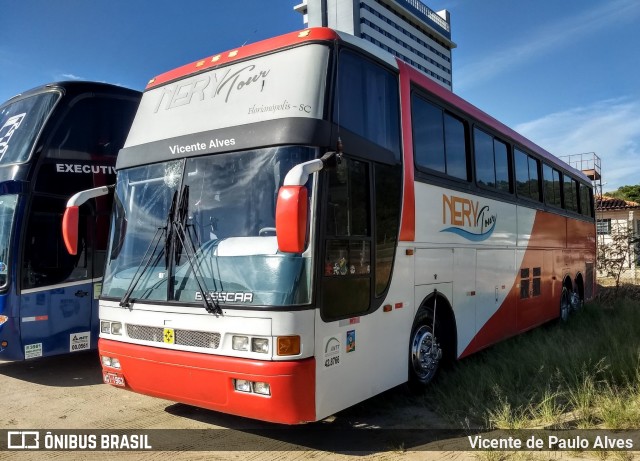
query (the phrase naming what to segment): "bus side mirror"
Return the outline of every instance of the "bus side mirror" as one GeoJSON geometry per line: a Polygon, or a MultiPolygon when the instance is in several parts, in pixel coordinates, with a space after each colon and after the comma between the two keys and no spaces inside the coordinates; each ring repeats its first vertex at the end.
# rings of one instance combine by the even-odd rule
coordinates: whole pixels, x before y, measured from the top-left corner
{"type": "Polygon", "coordinates": [[[62,221],[62,232],[64,243],[69,254],[73,255],[77,255],[78,239],[79,213],[79,206],[72,206],[65,209],[62,221]]]}
{"type": "Polygon", "coordinates": [[[305,247],[308,223],[308,193],[305,186],[291,185],[284,185],[279,190],[276,208],[276,233],[279,251],[287,253],[302,253],[305,247]]]}
{"type": "Polygon", "coordinates": [[[114,186],[101,186],[96,188],[81,191],[75,194],[68,200],[62,222],[62,234],[66,249],[72,255],[76,255],[78,246],[79,218],[79,210],[80,206],[90,199],[102,196],[107,195],[114,186]]]}

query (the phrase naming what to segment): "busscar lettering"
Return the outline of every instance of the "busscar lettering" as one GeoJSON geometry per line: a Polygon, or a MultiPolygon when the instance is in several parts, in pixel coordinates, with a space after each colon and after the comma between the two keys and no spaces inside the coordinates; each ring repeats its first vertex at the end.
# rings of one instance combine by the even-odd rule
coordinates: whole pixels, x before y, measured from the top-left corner
{"type": "MultiPolygon", "coordinates": [[[[245,292],[210,292],[206,295],[209,300],[227,303],[253,303],[253,293],[245,292]]],[[[199,291],[195,293],[195,301],[202,301],[203,299],[202,293],[199,291]]]]}

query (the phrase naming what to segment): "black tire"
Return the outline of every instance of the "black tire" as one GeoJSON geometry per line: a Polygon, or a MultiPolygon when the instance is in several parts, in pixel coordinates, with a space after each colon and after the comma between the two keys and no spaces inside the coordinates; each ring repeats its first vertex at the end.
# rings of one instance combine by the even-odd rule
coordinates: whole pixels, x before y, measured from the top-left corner
{"type": "Polygon", "coordinates": [[[560,299],[560,321],[564,323],[568,321],[571,310],[571,297],[569,291],[567,287],[563,287],[560,299]]]}
{"type": "Polygon", "coordinates": [[[571,306],[571,311],[575,313],[576,312],[578,312],[582,310],[584,306],[584,301],[583,297],[580,296],[580,292],[576,288],[571,294],[570,300],[571,306]]]}
{"type": "Polygon", "coordinates": [[[442,365],[443,351],[442,347],[438,341],[437,335],[445,333],[441,322],[436,317],[435,328],[435,337],[433,333],[434,325],[432,312],[428,310],[421,310],[416,317],[411,331],[409,349],[409,370],[408,383],[410,388],[415,391],[422,391],[435,379],[442,365]]]}

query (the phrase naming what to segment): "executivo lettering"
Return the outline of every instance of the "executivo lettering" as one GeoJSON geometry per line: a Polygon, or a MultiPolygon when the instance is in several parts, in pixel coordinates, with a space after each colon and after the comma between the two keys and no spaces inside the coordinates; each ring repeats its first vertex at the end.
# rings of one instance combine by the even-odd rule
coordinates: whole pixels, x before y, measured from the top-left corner
{"type": "Polygon", "coordinates": [[[56,172],[61,173],[93,174],[99,174],[97,173],[107,174],[111,174],[115,175],[116,171],[115,167],[111,166],[103,165],[96,165],[66,164],[62,164],[58,163],[56,166],[56,172]]]}

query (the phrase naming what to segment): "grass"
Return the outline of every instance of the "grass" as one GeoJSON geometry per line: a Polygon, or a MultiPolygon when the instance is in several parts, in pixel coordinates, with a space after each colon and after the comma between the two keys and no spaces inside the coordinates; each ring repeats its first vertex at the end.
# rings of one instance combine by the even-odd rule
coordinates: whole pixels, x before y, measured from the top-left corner
{"type": "Polygon", "coordinates": [[[417,397],[417,403],[426,406],[450,421],[453,427],[476,427],[496,429],[553,428],[594,428],[617,429],[640,428],[640,300],[624,297],[615,300],[587,303],[582,311],[574,313],[567,324],[553,323],[499,344],[461,361],[441,374],[438,380],[424,395],[417,397]]]}

